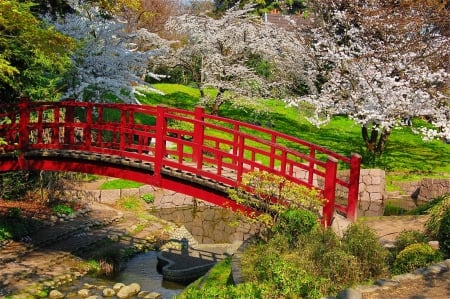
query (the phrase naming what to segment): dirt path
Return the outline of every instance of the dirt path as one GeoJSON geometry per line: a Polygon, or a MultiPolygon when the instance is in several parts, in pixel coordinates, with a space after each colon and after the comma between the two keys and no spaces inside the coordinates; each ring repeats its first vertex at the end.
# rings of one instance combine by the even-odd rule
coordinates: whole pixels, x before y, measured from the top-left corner
{"type": "Polygon", "coordinates": [[[104,248],[106,238],[120,241],[114,243],[114,247],[131,248],[152,248],[162,232],[167,224],[161,220],[146,221],[138,218],[132,213],[117,210],[102,203],[92,202],[88,213],[77,217],[71,221],[67,221],[43,228],[35,233],[30,235],[26,242],[11,241],[0,247],[0,297],[13,293],[26,294],[34,294],[49,282],[64,283],[86,274],[87,268],[81,260],[86,260],[95,255],[99,248],[104,248]],[[139,231],[133,231],[139,227],[139,231]]]}

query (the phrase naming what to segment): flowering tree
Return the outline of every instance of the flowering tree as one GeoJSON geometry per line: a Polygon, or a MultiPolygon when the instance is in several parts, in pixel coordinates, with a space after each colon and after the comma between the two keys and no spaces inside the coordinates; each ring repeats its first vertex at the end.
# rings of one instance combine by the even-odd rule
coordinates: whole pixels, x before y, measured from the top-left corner
{"type": "Polygon", "coordinates": [[[97,101],[104,99],[104,95],[111,94],[127,102],[136,102],[135,94],[137,86],[145,86],[152,88],[144,81],[147,74],[155,78],[160,76],[147,71],[149,60],[153,57],[162,53],[166,45],[164,40],[144,29],[128,32],[124,31],[124,24],[111,15],[104,17],[98,7],[88,4],[82,6],[71,3],[76,13],[66,14],[64,19],[54,23],[55,27],[60,31],[78,40],[81,46],[73,57],[74,67],[73,72],[67,77],[68,89],[65,97],[82,98],[97,101]]]}
{"type": "Polygon", "coordinates": [[[223,17],[216,19],[203,15],[192,15],[188,14],[171,19],[168,24],[169,29],[185,37],[173,50],[171,55],[158,59],[160,64],[173,67],[181,67],[190,72],[201,93],[203,104],[211,109],[212,113],[217,114],[222,104],[229,102],[238,107],[243,107],[256,104],[257,98],[272,96],[293,87],[295,81],[300,81],[312,84],[310,73],[310,59],[302,54],[306,52],[302,43],[292,34],[282,29],[263,22],[259,17],[251,14],[253,8],[247,5],[242,10],[236,7],[226,12],[223,17]],[[217,90],[217,94],[212,98],[204,92],[207,87],[217,90]]]}
{"type": "Polygon", "coordinates": [[[308,95],[287,100],[293,105],[306,102],[315,106],[315,112],[308,120],[319,126],[329,121],[333,114],[346,114],[362,126],[362,135],[368,151],[380,155],[394,126],[405,125],[405,121],[415,117],[426,118],[435,127],[421,129],[425,139],[437,137],[450,137],[450,127],[449,70],[450,44],[448,27],[449,11],[441,1],[396,1],[394,5],[384,1],[336,1],[310,1],[312,19],[316,21],[315,26],[309,33],[311,37],[311,48],[317,56],[317,65],[320,75],[317,89],[311,89],[308,95]]]}

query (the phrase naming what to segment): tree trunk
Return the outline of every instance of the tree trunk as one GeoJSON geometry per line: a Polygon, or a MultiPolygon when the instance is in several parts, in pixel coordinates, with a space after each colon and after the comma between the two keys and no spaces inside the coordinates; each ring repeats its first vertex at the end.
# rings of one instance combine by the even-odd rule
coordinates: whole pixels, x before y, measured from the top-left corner
{"type": "Polygon", "coordinates": [[[381,128],[377,126],[372,127],[369,137],[369,130],[367,126],[362,126],[362,136],[366,146],[367,151],[372,154],[379,156],[383,153],[389,136],[390,136],[391,130],[390,128],[381,128]]]}
{"type": "Polygon", "coordinates": [[[219,115],[219,110],[222,104],[224,103],[223,94],[224,91],[221,89],[220,89],[212,105],[211,110],[211,114],[217,116],[219,115]]]}

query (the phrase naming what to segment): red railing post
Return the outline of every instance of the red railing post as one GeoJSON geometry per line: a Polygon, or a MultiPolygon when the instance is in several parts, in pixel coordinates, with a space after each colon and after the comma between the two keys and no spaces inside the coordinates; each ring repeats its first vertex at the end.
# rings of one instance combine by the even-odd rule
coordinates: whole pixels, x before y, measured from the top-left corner
{"type": "Polygon", "coordinates": [[[204,124],[203,126],[204,118],[204,114],[205,110],[204,107],[198,106],[195,108],[194,115],[195,123],[194,121],[193,144],[193,155],[192,159],[194,163],[197,163],[197,169],[202,169],[203,157],[204,135],[204,124]]]}
{"type": "Polygon", "coordinates": [[[30,131],[29,133],[30,112],[29,107],[30,99],[28,98],[21,98],[19,104],[19,109],[20,113],[19,120],[19,143],[18,148],[22,151],[26,151],[28,147],[29,141],[29,137],[30,131]]]}
{"type": "Polygon", "coordinates": [[[330,226],[333,217],[335,206],[335,192],[336,186],[337,164],[337,159],[329,156],[326,162],[323,194],[326,200],[323,209],[322,223],[325,227],[330,226]]]}
{"type": "Polygon", "coordinates": [[[157,106],[156,119],[155,154],[154,170],[155,182],[160,182],[161,178],[161,169],[163,165],[163,160],[165,155],[166,147],[166,140],[167,128],[166,113],[168,108],[164,106],[157,106]]]}
{"type": "Polygon", "coordinates": [[[352,221],[356,220],[357,214],[356,216],[359,195],[359,191],[360,169],[361,161],[362,157],[358,154],[352,153],[350,164],[349,187],[347,203],[347,218],[352,221]]]}

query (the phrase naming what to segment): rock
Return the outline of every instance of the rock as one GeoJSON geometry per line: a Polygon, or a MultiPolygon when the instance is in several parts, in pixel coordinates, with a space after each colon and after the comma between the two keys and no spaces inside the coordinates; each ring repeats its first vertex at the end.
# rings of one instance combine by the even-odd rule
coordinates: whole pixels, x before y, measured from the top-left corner
{"type": "Polygon", "coordinates": [[[132,296],[137,295],[140,290],[140,285],[136,283],[132,283],[132,284],[122,287],[117,294],[117,297],[120,299],[129,298],[132,296]]]}
{"type": "Polygon", "coordinates": [[[112,297],[116,295],[116,291],[115,293],[114,289],[110,288],[105,288],[102,293],[104,297],[112,297]]]}
{"type": "Polygon", "coordinates": [[[90,295],[90,291],[87,289],[81,289],[78,291],[78,295],[83,298],[89,297],[90,295]]]}
{"type": "Polygon", "coordinates": [[[114,283],[113,290],[117,292],[126,285],[122,283],[116,283],[115,285],[114,283]]]}
{"type": "Polygon", "coordinates": [[[88,289],[92,289],[95,288],[95,285],[90,284],[86,283],[84,284],[84,288],[88,289]]]}
{"type": "Polygon", "coordinates": [[[64,298],[64,294],[57,290],[52,290],[49,294],[49,298],[52,299],[60,299],[64,298]]]}
{"type": "Polygon", "coordinates": [[[163,296],[159,293],[155,292],[152,292],[143,297],[145,299],[161,299],[162,297],[163,296]]]}
{"type": "Polygon", "coordinates": [[[338,294],[337,298],[342,299],[362,299],[362,293],[358,290],[350,288],[347,289],[342,291],[338,294]]]}
{"type": "Polygon", "coordinates": [[[94,296],[90,296],[84,299],[102,299],[102,297],[97,295],[92,295],[94,296]]]}

